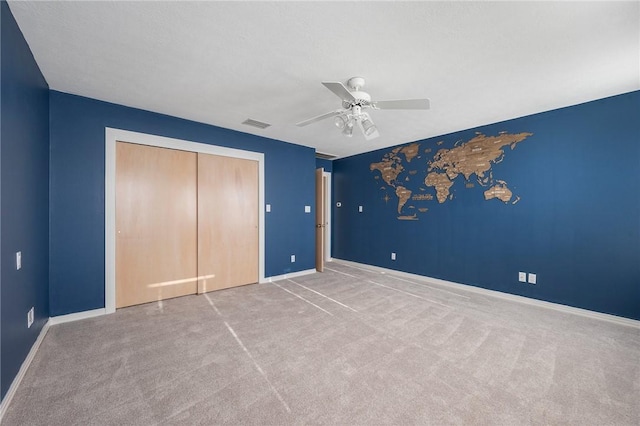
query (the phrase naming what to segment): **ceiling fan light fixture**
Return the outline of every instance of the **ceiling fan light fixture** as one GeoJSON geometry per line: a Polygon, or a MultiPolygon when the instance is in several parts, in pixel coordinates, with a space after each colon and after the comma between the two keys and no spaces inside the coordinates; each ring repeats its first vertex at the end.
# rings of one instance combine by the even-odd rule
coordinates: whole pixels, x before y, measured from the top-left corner
{"type": "Polygon", "coordinates": [[[353,130],[354,124],[353,126],[353,121],[349,121],[344,127],[342,134],[346,137],[352,137],[353,135],[353,130]]]}
{"type": "Polygon", "coordinates": [[[344,129],[348,122],[348,118],[342,115],[338,115],[340,116],[335,117],[334,122],[335,126],[339,128],[340,129],[344,129]]]}
{"type": "Polygon", "coordinates": [[[371,120],[367,113],[364,113],[361,122],[363,133],[367,136],[369,136],[376,132],[377,129],[375,125],[371,120]]]}

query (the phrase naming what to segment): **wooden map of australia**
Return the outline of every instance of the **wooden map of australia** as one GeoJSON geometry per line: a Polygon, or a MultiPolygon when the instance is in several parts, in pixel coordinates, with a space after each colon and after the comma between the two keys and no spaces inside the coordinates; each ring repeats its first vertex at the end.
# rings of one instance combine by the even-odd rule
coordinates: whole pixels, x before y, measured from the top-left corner
{"type": "MultiPolygon", "coordinates": [[[[381,190],[392,189],[398,201],[397,206],[398,220],[417,220],[417,214],[426,212],[429,208],[422,206],[416,208],[415,203],[406,204],[410,201],[418,202],[430,201],[434,198],[427,188],[433,188],[438,203],[444,203],[454,197],[450,190],[456,179],[464,179],[466,188],[474,188],[473,178],[484,189],[484,200],[498,199],[506,203],[516,204],[520,199],[509,189],[506,181],[493,178],[492,165],[503,161],[506,146],[512,150],[521,142],[530,137],[532,133],[511,134],[502,132],[495,136],[487,136],[478,132],[475,137],[464,143],[458,142],[450,149],[443,148],[438,150],[431,160],[426,161],[426,176],[423,181],[424,187],[412,190],[407,188],[413,176],[417,174],[417,169],[402,173],[414,165],[411,160],[420,159],[420,143],[414,143],[395,148],[383,156],[382,161],[370,164],[370,170],[379,172],[375,179],[382,178],[387,187],[381,186],[381,190]],[[406,210],[412,210],[411,214],[406,214],[406,210]]],[[[388,201],[390,197],[385,193],[384,201],[388,201]]],[[[423,153],[430,153],[432,149],[428,148],[423,153]]],[[[417,168],[421,168],[422,164],[416,164],[417,168]]],[[[444,142],[437,142],[438,147],[444,142]]]]}

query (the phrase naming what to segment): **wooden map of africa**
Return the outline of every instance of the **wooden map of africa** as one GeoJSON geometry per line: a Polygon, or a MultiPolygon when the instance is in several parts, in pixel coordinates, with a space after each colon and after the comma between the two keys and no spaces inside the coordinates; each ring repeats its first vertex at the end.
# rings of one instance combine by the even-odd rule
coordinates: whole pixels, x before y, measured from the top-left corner
{"type": "MultiPolygon", "coordinates": [[[[506,203],[516,204],[521,198],[514,196],[506,181],[493,178],[492,165],[503,161],[505,153],[504,148],[508,146],[513,150],[518,144],[534,134],[530,133],[509,134],[501,131],[497,136],[488,136],[477,132],[475,137],[466,142],[457,141],[451,149],[440,148],[432,158],[420,164],[420,143],[413,143],[396,148],[384,155],[382,161],[370,164],[370,170],[379,172],[375,179],[382,178],[386,185],[379,188],[385,192],[383,199],[387,202],[391,199],[386,192],[387,189],[392,189],[397,197],[397,211],[399,220],[418,220],[418,213],[428,212],[428,207],[417,205],[431,201],[435,198],[426,188],[433,188],[438,204],[454,198],[450,190],[454,183],[461,176],[465,179],[465,188],[472,188],[476,185],[470,180],[475,174],[475,181],[484,189],[484,200],[498,199],[506,203]],[[409,189],[412,179],[425,164],[424,187],[409,189]],[[415,163],[416,169],[411,168],[415,163]]],[[[423,150],[424,154],[431,153],[431,147],[423,150]]],[[[443,141],[436,143],[441,146],[443,141]]]]}

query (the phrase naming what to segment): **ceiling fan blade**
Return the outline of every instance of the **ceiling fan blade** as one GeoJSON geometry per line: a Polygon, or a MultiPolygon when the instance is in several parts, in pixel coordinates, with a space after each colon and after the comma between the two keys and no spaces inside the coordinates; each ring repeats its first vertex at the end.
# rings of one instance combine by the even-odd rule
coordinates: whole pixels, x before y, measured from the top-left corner
{"type": "Polygon", "coordinates": [[[330,90],[344,101],[355,101],[355,97],[351,93],[342,83],[338,82],[322,82],[323,85],[330,90]]]}
{"type": "Polygon", "coordinates": [[[303,121],[296,124],[298,127],[302,127],[324,119],[338,115],[346,111],[347,110],[341,109],[340,109],[320,115],[303,121]]]}
{"type": "Polygon", "coordinates": [[[429,99],[412,99],[408,100],[398,100],[380,101],[376,101],[371,103],[374,109],[400,109],[404,110],[413,109],[419,109],[426,110],[430,108],[430,103],[429,99]]]}

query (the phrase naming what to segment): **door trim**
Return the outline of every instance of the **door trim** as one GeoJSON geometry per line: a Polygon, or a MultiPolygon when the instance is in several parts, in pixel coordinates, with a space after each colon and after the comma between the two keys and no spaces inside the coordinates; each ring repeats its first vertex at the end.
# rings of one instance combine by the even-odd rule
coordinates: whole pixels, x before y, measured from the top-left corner
{"type": "Polygon", "coordinates": [[[106,314],[115,313],[115,292],[116,288],[115,279],[115,234],[116,230],[115,215],[116,141],[173,149],[258,161],[258,181],[259,259],[259,283],[265,282],[265,265],[264,192],[264,153],[236,149],[142,133],[106,127],[105,132],[105,308],[106,314]]]}

